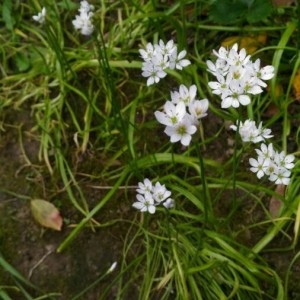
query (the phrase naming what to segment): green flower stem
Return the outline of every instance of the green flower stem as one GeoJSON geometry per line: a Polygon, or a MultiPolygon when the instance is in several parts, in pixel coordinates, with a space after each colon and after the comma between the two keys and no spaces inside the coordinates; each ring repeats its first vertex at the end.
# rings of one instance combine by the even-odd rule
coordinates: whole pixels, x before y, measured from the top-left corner
{"type": "Polygon", "coordinates": [[[200,172],[201,179],[201,183],[203,188],[203,192],[204,198],[203,196],[204,206],[204,213],[205,223],[208,223],[209,220],[213,219],[213,212],[212,203],[210,198],[209,191],[206,179],[205,170],[205,165],[203,157],[200,152],[199,146],[197,142],[196,144],[195,144],[199,160],[200,172]]]}
{"type": "Polygon", "coordinates": [[[85,216],[87,216],[88,212],[88,206],[86,201],[83,195],[81,190],[76,181],[73,174],[64,158],[64,156],[59,149],[57,151],[56,157],[58,165],[58,168],[66,190],[70,200],[74,207],[79,211],[85,216]],[[83,203],[83,207],[79,204],[74,195],[72,189],[70,185],[71,181],[74,184],[78,191],[81,199],[83,203]],[[68,176],[68,174],[71,179],[72,180],[69,180],[68,176]]]}
{"type": "MultiPolygon", "coordinates": [[[[252,248],[253,253],[257,254],[261,252],[275,237],[283,228],[283,227],[287,225],[287,223],[291,221],[291,217],[294,213],[295,211],[295,207],[294,205],[290,205],[287,210],[279,219],[275,220],[274,221],[274,225],[266,235],[252,248]]],[[[297,203],[300,201],[300,197],[295,198],[295,203],[297,203]]],[[[251,257],[254,255],[250,255],[251,257]]]]}
{"type": "Polygon", "coordinates": [[[286,29],[282,35],[280,40],[278,44],[276,52],[274,54],[272,65],[274,69],[275,74],[271,81],[271,88],[272,98],[274,99],[275,92],[275,88],[277,77],[277,73],[279,69],[280,64],[282,55],[289,40],[292,34],[296,28],[297,23],[295,22],[291,22],[287,25],[286,29]]]}
{"type": "Polygon", "coordinates": [[[286,95],[285,98],[286,100],[283,105],[284,105],[283,114],[283,121],[282,140],[282,148],[287,154],[287,137],[289,136],[290,132],[290,120],[288,112],[288,106],[292,100],[288,101],[289,97],[290,98],[292,86],[293,84],[293,80],[299,68],[300,62],[300,51],[297,51],[297,59],[295,63],[294,64],[293,72],[290,79],[288,87],[286,91],[286,95]]]}

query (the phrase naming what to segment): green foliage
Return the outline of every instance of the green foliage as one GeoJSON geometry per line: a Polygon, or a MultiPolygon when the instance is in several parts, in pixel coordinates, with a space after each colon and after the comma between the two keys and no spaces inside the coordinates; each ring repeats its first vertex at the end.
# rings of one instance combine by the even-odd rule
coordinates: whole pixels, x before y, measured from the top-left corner
{"type": "Polygon", "coordinates": [[[64,0],[62,1],[57,2],[57,6],[67,10],[74,10],[79,6],[72,1],[70,0],[64,0]]]}
{"type": "Polygon", "coordinates": [[[30,61],[27,56],[26,54],[22,53],[17,53],[14,58],[17,68],[19,72],[23,72],[28,70],[30,66],[30,61]]]}
{"type": "Polygon", "coordinates": [[[2,17],[5,23],[6,28],[12,31],[14,26],[16,22],[15,18],[14,17],[15,14],[13,8],[13,4],[11,0],[4,0],[2,6],[2,17]]]}
{"type": "Polygon", "coordinates": [[[210,11],[210,16],[213,21],[217,23],[226,24],[239,24],[245,22],[253,23],[261,21],[269,17],[272,12],[272,5],[271,1],[267,0],[232,0],[216,0],[212,5],[210,11]]]}

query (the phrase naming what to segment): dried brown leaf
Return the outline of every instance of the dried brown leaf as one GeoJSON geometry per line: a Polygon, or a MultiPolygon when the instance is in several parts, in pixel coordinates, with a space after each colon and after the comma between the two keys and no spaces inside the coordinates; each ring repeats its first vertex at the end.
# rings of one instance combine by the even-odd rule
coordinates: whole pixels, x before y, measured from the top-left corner
{"type": "Polygon", "coordinates": [[[295,4],[295,0],[272,0],[272,4],[275,6],[288,6],[293,4],[294,2],[295,4]]]}
{"type": "Polygon", "coordinates": [[[300,69],[299,69],[296,74],[293,80],[292,84],[293,88],[293,92],[295,99],[299,101],[300,99],[300,69]]]}
{"type": "MultiPolygon", "coordinates": [[[[270,200],[269,206],[269,210],[272,217],[273,218],[274,218],[278,217],[281,209],[283,205],[283,202],[279,199],[277,197],[273,196],[270,200]]],[[[286,186],[281,184],[282,185],[277,185],[275,192],[280,195],[284,196],[286,186]]]]}
{"type": "Polygon", "coordinates": [[[238,36],[232,36],[227,38],[222,41],[221,45],[224,47],[230,47],[234,45],[234,44],[238,42],[239,48],[245,48],[248,54],[254,53],[257,49],[266,44],[267,37],[264,33],[259,35],[255,36],[246,36],[242,37],[238,36]]]}

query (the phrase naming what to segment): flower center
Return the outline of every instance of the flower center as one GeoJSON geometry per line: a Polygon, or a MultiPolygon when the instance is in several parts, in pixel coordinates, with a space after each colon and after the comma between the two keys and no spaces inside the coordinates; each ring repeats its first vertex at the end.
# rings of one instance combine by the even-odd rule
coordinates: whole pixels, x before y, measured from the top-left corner
{"type": "Polygon", "coordinates": [[[180,125],[179,127],[178,125],[177,132],[179,135],[185,135],[187,133],[186,128],[184,125],[180,125]]]}

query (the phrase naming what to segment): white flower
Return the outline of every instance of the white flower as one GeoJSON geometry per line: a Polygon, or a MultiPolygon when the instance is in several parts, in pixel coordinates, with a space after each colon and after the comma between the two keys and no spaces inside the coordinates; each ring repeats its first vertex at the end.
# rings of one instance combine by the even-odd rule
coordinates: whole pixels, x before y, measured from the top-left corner
{"type": "Polygon", "coordinates": [[[208,60],[207,59],[206,65],[207,63],[208,71],[211,73],[215,76],[221,75],[220,72],[221,74],[220,70],[212,61],[208,60]]]}
{"type": "Polygon", "coordinates": [[[179,87],[179,91],[177,91],[171,92],[171,98],[173,103],[179,103],[181,100],[187,106],[193,101],[195,100],[197,89],[196,85],[193,85],[189,87],[189,88],[182,84],[179,87]]]}
{"type": "Polygon", "coordinates": [[[170,198],[168,198],[164,203],[163,201],[163,206],[167,208],[168,209],[173,208],[175,205],[174,200],[170,198]]]}
{"type": "Polygon", "coordinates": [[[219,59],[224,60],[226,61],[228,58],[228,50],[224,47],[220,47],[219,51],[218,52],[214,50],[213,51],[213,52],[219,59]]]}
{"type": "Polygon", "coordinates": [[[274,67],[270,65],[271,66],[266,66],[260,69],[260,71],[256,74],[257,76],[257,78],[264,80],[268,80],[274,77],[275,73],[274,75],[274,67]]]}
{"type": "Polygon", "coordinates": [[[92,10],[94,10],[94,6],[90,4],[86,1],[85,0],[80,2],[80,7],[79,12],[82,13],[87,13],[91,11],[92,10]]]}
{"type": "Polygon", "coordinates": [[[267,86],[265,82],[262,80],[269,80],[274,77],[274,67],[272,66],[266,66],[262,68],[260,68],[260,59],[257,59],[253,64],[248,66],[253,69],[251,70],[250,70],[257,80],[258,84],[263,87],[265,87],[267,86]]]}
{"type": "Polygon", "coordinates": [[[153,188],[153,190],[152,191],[154,200],[158,203],[160,203],[164,201],[171,196],[171,192],[166,189],[165,185],[161,185],[158,181],[153,188]]]}
{"type": "Polygon", "coordinates": [[[174,126],[180,122],[184,117],[186,114],[186,108],[184,103],[180,102],[176,105],[170,101],[167,101],[164,106],[164,112],[157,111],[154,113],[157,120],[160,123],[167,126],[174,126]]]}
{"type": "MultiPolygon", "coordinates": [[[[244,122],[240,122],[239,129],[239,133],[241,137],[243,142],[250,142],[257,143],[263,141],[268,138],[272,138],[272,135],[270,135],[271,131],[270,129],[262,129],[262,122],[260,122],[259,126],[257,129],[255,122],[255,121],[249,119],[244,122]]],[[[230,128],[236,131],[238,126],[236,125],[231,125],[230,128]]],[[[237,125],[238,123],[240,121],[237,121],[237,125]]]]}
{"type": "Polygon", "coordinates": [[[151,62],[147,62],[143,63],[142,72],[143,70],[142,75],[144,77],[149,77],[147,80],[147,86],[149,86],[160,81],[160,79],[165,77],[168,74],[162,70],[163,69],[154,64],[150,61],[151,62]]]}
{"type": "Polygon", "coordinates": [[[133,203],[133,207],[141,211],[142,212],[147,212],[147,211],[152,214],[154,214],[156,210],[156,206],[155,206],[153,197],[152,197],[151,193],[145,193],[144,195],[138,194],[137,193],[136,197],[138,201],[133,203]]]}
{"type": "Polygon", "coordinates": [[[43,7],[41,12],[38,13],[38,15],[35,15],[32,17],[34,21],[41,23],[39,24],[43,24],[45,21],[46,13],[46,9],[47,8],[43,7]]]}
{"type": "Polygon", "coordinates": [[[247,72],[241,77],[240,82],[240,83],[244,90],[244,92],[249,94],[256,95],[262,93],[263,90],[262,89],[260,83],[257,78],[258,77],[251,76],[249,72],[247,74],[247,72]]]}
{"type": "Polygon", "coordinates": [[[165,56],[169,57],[177,46],[175,45],[173,40],[169,40],[166,45],[160,38],[158,46],[156,43],[155,48],[158,53],[160,53],[165,56]]]}
{"type": "Polygon", "coordinates": [[[235,66],[246,65],[248,62],[250,58],[250,55],[247,56],[246,50],[243,47],[238,53],[238,45],[237,43],[233,45],[229,52],[227,56],[227,61],[231,66],[235,66]]]}
{"type": "MultiPolygon", "coordinates": [[[[243,122],[240,122],[239,127],[239,133],[243,142],[251,142],[255,143],[259,142],[263,140],[261,136],[259,136],[259,132],[257,128],[256,129],[255,121],[250,120],[246,120],[243,125],[243,122]]],[[[238,127],[238,122],[240,121],[237,121],[237,125],[231,125],[230,128],[236,131],[238,127]]]]}
{"type": "Polygon", "coordinates": [[[269,179],[270,181],[274,181],[276,183],[274,184],[279,184],[288,185],[290,182],[290,178],[291,172],[288,170],[284,168],[277,168],[270,174],[269,179]]]}
{"type": "Polygon", "coordinates": [[[153,57],[155,52],[154,51],[154,47],[151,43],[147,43],[146,48],[147,49],[139,49],[139,52],[144,61],[150,61],[153,57]]]}
{"type": "Polygon", "coordinates": [[[164,69],[168,68],[169,64],[168,56],[164,55],[161,53],[157,53],[156,55],[152,57],[151,62],[153,65],[157,67],[157,69],[166,70],[164,69]]]}
{"type": "Polygon", "coordinates": [[[288,169],[292,169],[295,165],[293,162],[295,158],[295,156],[291,154],[287,155],[286,155],[283,150],[281,153],[275,153],[274,161],[276,162],[279,167],[288,169]]]}
{"type": "Polygon", "coordinates": [[[207,116],[207,112],[209,104],[208,100],[207,99],[204,99],[200,100],[196,100],[192,101],[189,105],[189,111],[193,119],[193,123],[194,125],[198,125],[199,123],[199,119],[203,118],[203,117],[207,116]]]}
{"type": "Polygon", "coordinates": [[[137,193],[144,194],[153,192],[152,191],[152,185],[151,181],[147,178],[146,179],[145,177],[144,182],[139,182],[138,185],[137,193]]]}
{"type": "Polygon", "coordinates": [[[266,175],[270,176],[272,174],[277,172],[278,170],[278,166],[275,164],[273,159],[271,158],[266,158],[265,161],[263,170],[266,175]]]}
{"type": "Polygon", "coordinates": [[[90,35],[94,31],[94,27],[91,21],[92,15],[93,17],[93,12],[90,11],[94,9],[94,6],[89,4],[87,1],[81,1],[80,5],[81,5],[80,9],[79,10],[80,14],[75,16],[75,20],[72,21],[74,28],[81,31],[81,34],[86,35],[90,35]]]}
{"type": "Polygon", "coordinates": [[[272,135],[271,134],[271,129],[266,128],[262,128],[262,122],[260,122],[258,129],[260,136],[264,139],[268,139],[272,137],[274,136],[272,135]]]}
{"type": "Polygon", "coordinates": [[[247,71],[243,66],[237,65],[239,66],[234,65],[232,66],[230,66],[227,73],[226,74],[226,79],[229,83],[233,80],[237,80],[242,87],[242,82],[241,82],[243,78],[247,75],[247,71]]]}
{"type": "Polygon", "coordinates": [[[216,75],[218,81],[216,82],[208,82],[209,87],[213,90],[212,93],[219,95],[221,95],[222,100],[223,99],[225,98],[231,93],[229,87],[230,80],[227,77],[225,80],[225,77],[219,74],[216,75]]]}
{"type": "Polygon", "coordinates": [[[249,162],[252,167],[249,169],[254,173],[258,173],[256,174],[259,179],[263,177],[265,175],[264,171],[266,167],[267,167],[269,162],[262,157],[263,156],[258,156],[257,160],[253,158],[251,158],[250,157],[249,162]]]}
{"type": "Polygon", "coordinates": [[[171,69],[175,69],[181,70],[185,67],[191,64],[191,63],[188,59],[184,59],[187,53],[186,50],[181,51],[177,56],[177,48],[174,48],[172,53],[171,54],[169,60],[170,58],[169,68],[171,69]]]}
{"type": "Polygon", "coordinates": [[[182,120],[180,122],[173,126],[167,126],[164,132],[169,136],[170,136],[170,141],[173,143],[180,141],[182,145],[187,146],[189,145],[191,140],[191,136],[195,133],[197,129],[195,125],[193,125],[192,119],[190,115],[186,114],[182,120]]]}
{"type": "Polygon", "coordinates": [[[227,73],[230,66],[228,63],[228,51],[223,47],[221,47],[218,52],[214,50],[213,49],[213,54],[218,57],[215,63],[215,64],[211,61],[209,60],[207,61],[208,71],[212,73],[212,74],[216,76],[219,75],[226,76],[227,73]]]}
{"type": "Polygon", "coordinates": [[[75,20],[72,21],[73,24],[75,28],[81,31],[81,34],[86,35],[90,35],[94,31],[94,27],[91,21],[91,18],[93,14],[92,12],[87,13],[85,12],[84,12],[79,15],[75,16],[75,20]]]}
{"type": "Polygon", "coordinates": [[[258,155],[259,156],[264,157],[262,158],[266,159],[268,158],[273,159],[274,155],[274,153],[273,144],[271,143],[267,146],[266,144],[262,143],[261,145],[261,149],[255,149],[255,150],[258,155]]]}
{"type": "Polygon", "coordinates": [[[233,79],[229,84],[229,86],[228,95],[222,99],[221,107],[224,108],[228,108],[232,106],[232,107],[236,108],[240,106],[240,104],[244,105],[245,106],[251,103],[249,96],[244,94],[244,91],[240,84],[238,80],[233,79]]]}

